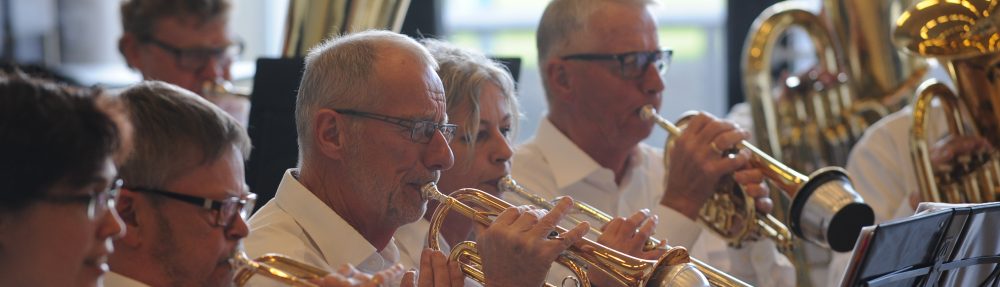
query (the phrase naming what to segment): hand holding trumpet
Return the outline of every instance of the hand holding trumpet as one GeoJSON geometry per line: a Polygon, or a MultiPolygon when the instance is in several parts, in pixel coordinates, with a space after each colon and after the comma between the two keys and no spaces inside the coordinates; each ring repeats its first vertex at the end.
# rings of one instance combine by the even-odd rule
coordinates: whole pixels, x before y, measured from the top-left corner
{"type": "Polygon", "coordinates": [[[718,188],[720,184],[727,184],[731,181],[723,180],[730,177],[743,188],[745,193],[754,198],[757,210],[768,214],[773,207],[768,190],[764,184],[764,174],[750,165],[751,155],[749,151],[736,149],[737,144],[750,138],[749,133],[730,122],[718,119],[707,113],[698,113],[689,117],[683,133],[675,139],[673,148],[669,152],[668,179],[666,189],[660,203],[677,211],[692,219],[697,219],[699,210],[718,188]]]}
{"type": "Polygon", "coordinates": [[[503,211],[489,227],[479,233],[477,240],[479,251],[483,259],[483,267],[488,286],[536,286],[545,280],[546,275],[552,264],[561,253],[582,238],[589,229],[589,223],[581,223],[572,229],[561,234],[553,234],[556,225],[572,206],[572,198],[561,198],[551,211],[529,206],[510,207],[503,211]]]}

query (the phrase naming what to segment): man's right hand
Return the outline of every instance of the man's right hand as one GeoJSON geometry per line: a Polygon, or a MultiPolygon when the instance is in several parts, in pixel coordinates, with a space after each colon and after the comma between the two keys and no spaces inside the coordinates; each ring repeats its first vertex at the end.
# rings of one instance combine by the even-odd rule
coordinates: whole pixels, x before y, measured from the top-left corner
{"type": "Polygon", "coordinates": [[[391,280],[395,280],[403,274],[403,266],[398,264],[385,270],[377,272],[373,276],[360,271],[350,264],[344,264],[339,267],[336,273],[332,273],[320,279],[311,280],[311,283],[324,287],[375,287],[379,286],[383,283],[391,280]]]}
{"type": "MultiPolygon", "coordinates": [[[[602,233],[597,239],[597,243],[637,258],[652,260],[657,260],[666,253],[666,249],[660,248],[666,245],[666,241],[661,241],[657,248],[650,250],[644,250],[646,241],[653,235],[658,219],[657,215],[650,216],[649,210],[644,209],[627,218],[621,217],[615,218],[603,227],[602,233]]],[[[619,286],[620,284],[601,272],[596,272],[589,275],[593,286],[619,286]]]]}
{"type": "MultiPolygon", "coordinates": [[[[730,122],[718,119],[707,113],[699,113],[690,118],[683,132],[674,142],[673,148],[669,152],[670,164],[667,177],[667,186],[660,204],[680,212],[692,220],[696,219],[701,206],[712,196],[724,177],[738,171],[750,169],[749,161],[751,156],[748,150],[742,150],[730,156],[725,156],[724,152],[734,149],[742,140],[749,139],[749,133],[730,122]]],[[[748,186],[753,185],[752,181],[739,183],[748,186]]],[[[754,177],[746,176],[737,179],[757,179],[754,177]]],[[[754,189],[756,195],[763,192],[754,189]]]]}
{"type": "Polygon", "coordinates": [[[477,237],[477,246],[482,259],[487,286],[539,286],[543,284],[547,273],[553,263],[561,253],[582,238],[589,229],[589,223],[583,222],[572,229],[555,237],[549,237],[557,224],[572,206],[572,199],[568,197],[561,198],[550,212],[529,206],[511,207],[502,212],[489,227],[479,233],[477,237]]]}
{"type": "Polygon", "coordinates": [[[989,142],[984,138],[976,136],[959,136],[949,135],[934,144],[930,151],[931,166],[935,167],[935,172],[949,172],[955,168],[960,168],[956,166],[963,158],[970,159],[975,156],[992,152],[993,149],[989,142]]]}
{"type": "Polygon", "coordinates": [[[431,250],[430,248],[425,248],[421,254],[420,263],[420,272],[419,276],[415,271],[408,271],[403,277],[401,284],[402,287],[412,287],[416,286],[423,287],[459,287],[464,286],[464,276],[457,261],[451,261],[440,251],[431,250]]]}

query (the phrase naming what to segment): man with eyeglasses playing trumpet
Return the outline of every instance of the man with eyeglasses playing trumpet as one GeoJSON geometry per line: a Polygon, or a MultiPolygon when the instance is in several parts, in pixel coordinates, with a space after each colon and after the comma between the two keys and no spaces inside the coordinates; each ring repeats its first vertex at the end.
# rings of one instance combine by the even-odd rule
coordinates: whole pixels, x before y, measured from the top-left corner
{"type": "Polygon", "coordinates": [[[109,258],[111,272],[105,280],[106,286],[226,286],[232,282],[234,268],[230,261],[240,241],[250,232],[243,219],[253,208],[255,195],[249,192],[244,182],[243,162],[250,149],[250,143],[246,133],[235,120],[190,92],[162,82],[144,82],[124,90],[120,95],[134,128],[134,150],[121,169],[120,174],[125,183],[116,208],[123,216],[126,228],[125,236],[115,241],[116,253],[109,258]]]}
{"type": "MultiPolygon", "coordinates": [[[[249,192],[244,182],[243,160],[251,145],[244,129],[224,112],[190,92],[173,85],[155,81],[142,83],[124,90],[120,97],[135,128],[133,152],[121,168],[121,176],[125,183],[116,207],[124,216],[126,234],[114,243],[118,252],[108,259],[112,273],[105,278],[105,286],[231,286],[238,263],[232,260],[248,230],[245,220],[254,206],[255,194],[249,192]]],[[[403,272],[401,268],[388,269],[373,276],[358,272],[350,266],[342,266],[314,283],[322,286],[362,286],[375,278],[397,277],[403,272]]]]}
{"type": "Polygon", "coordinates": [[[243,45],[229,29],[228,24],[232,4],[230,0],[125,0],[121,5],[123,33],[117,47],[129,66],[140,72],[145,80],[158,80],[174,84],[201,95],[227,112],[245,126],[248,121],[250,104],[249,99],[224,91],[232,77],[230,71],[231,64],[243,53],[243,45]]]}
{"type": "MultiPolygon", "coordinates": [[[[306,59],[306,66],[297,100],[296,119],[300,150],[299,167],[287,170],[274,198],[251,218],[252,232],[245,245],[252,257],[267,252],[276,252],[324,269],[343,263],[352,263],[365,273],[383,269],[399,261],[400,253],[394,235],[399,227],[419,219],[425,211],[427,200],[421,193],[421,187],[438,180],[441,171],[453,166],[453,155],[448,143],[455,134],[456,126],[448,123],[444,91],[436,71],[438,64],[425,48],[409,37],[386,31],[367,31],[332,39],[312,49],[306,59]]],[[[558,254],[580,239],[588,226],[584,223],[554,239],[548,236],[562,212],[558,211],[547,214],[528,208],[510,208],[502,213],[487,230],[502,235],[480,241],[481,246],[495,248],[496,252],[485,255],[487,286],[541,286],[544,274],[529,269],[540,264],[551,264],[558,254]],[[517,258],[521,254],[533,254],[527,258],[517,258]],[[501,252],[517,249],[524,252],[501,252]]],[[[450,261],[441,253],[424,249],[420,255],[420,282],[422,286],[460,286],[465,283],[456,261],[450,261]]],[[[385,284],[414,284],[411,277],[385,284]]],[[[267,282],[250,282],[255,287],[267,282]]]]}
{"type": "MultiPolygon", "coordinates": [[[[741,249],[729,248],[722,238],[704,229],[697,221],[698,211],[726,177],[731,175],[755,201],[758,211],[769,212],[772,207],[767,190],[762,184],[764,174],[749,167],[749,153],[744,150],[730,157],[722,154],[749,136],[747,131],[703,112],[691,117],[682,136],[677,137],[669,156],[669,169],[663,165],[663,150],[640,143],[651,133],[653,123],[640,118],[638,114],[643,105],[659,107],[664,86],[663,78],[673,52],[660,46],[656,22],[648,7],[654,1],[554,0],[545,9],[536,34],[539,63],[548,105],[548,114],[541,122],[535,136],[515,150],[512,173],[527,190],[546,198],[569,195],[615,216],[627,216],[641,209],[648,209],[659,217],[660,222],[655,231],[658,237],[668,239],[671,245],[687,247],[692,256],[754,285],[771,286],[794,286],[794,269],[785,257],[776,251],[775,244],[764,240],[747,244],[741,249]]],[[[512,201],[523,202],[514,196],[505,196],[512,201]]]]}

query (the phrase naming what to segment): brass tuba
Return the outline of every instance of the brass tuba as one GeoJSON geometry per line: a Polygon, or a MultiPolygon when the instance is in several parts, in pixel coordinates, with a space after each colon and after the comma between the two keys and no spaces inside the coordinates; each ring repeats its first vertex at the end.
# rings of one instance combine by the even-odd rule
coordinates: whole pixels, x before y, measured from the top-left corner
{"type": "MultiPolygon", "coordinates": [[[[689,263],[689,259],[686,249],[678,247],[670,249],[660,260],[646,260],[633,257],[584,238],[558,257],[557,262],[573,271],[580,286],[590,286],[588,272],[602,272],[625,286],[709,286],[706,278],[689,263]]],[[[491,216],[495,216],[512,205],[492,195],[477,189],[467,188],[459,189],[448,196],[440,192],[435,183],[431,182],[421,188],[422,197],[435,200],[440,203],[432,217],[428,238],[430,248],[440,251],[438,235],[446,214],[450,208],[484,226],[492,224],[491,216]],[[472,207],[468,204],[478,206],[481,210],[472,207]]],[[[481,268],[481,262],[473,242],[467,241],[454,246],[449,258],[461,262],[463,271],[473,279],[485,284],[485,277],[481,268]]],[[[557,231],[564,232],[563,228],[557,227],[557,231]]]]}
{"type": "MultiPolygon", "coordinates": [[[[927,66],[925,60],[898,52],[890,41],[894,17],[905,7],[917,0],[824,0],[814,5],[801,1],[782,1],[768,8],[755,19],[744,42],[742,65],[744,93],[752,111],[754,142],[761,150],[794,169],[812,173],[823,166],[844,166],[850,150],[870,124],[905,105],[906,100],[926,74],[927,66]],[[790,77],[776,89],[773,75],[775,48],[781,36],[792,28],[803,29],[815,51],[815,69],[804,75],[790,77]]],[[[821,285],[825,282],[809,282],[810,278],[826,269],[831,256],[829,251],[796,240],[795,249],[790,258],[796,266],[800,285],[821,285]]],[[[787,222],[790,200],[776,193],[772,195],[776,217],[787,222]]]]}
{"type": "MultiPolygon", "coordinates": [[[[501,192],[510,193],[529,201],[534,205],[550,211],[554,206],[552,202],[528,191],[517,183],[509,174],[500,180],[498,184],[498,188],[501,192]]],[[[690,263],[694,265],[700,272],[704,274],[708,281],[713,286],[751,286],[736,278],[694,258],[690,258],[690,263]]],[[[599,223],[606,224],[613,219],[610,215],[586,203],[578,201],[574,201],[574,209],[589,217],[599,223]]],[[[658,247],[662,243],[657,238],[649,237],[645,244],[644,250],[650,250],[658,247]]],[[[578,224],[585,221],[576,217],[568,216],[571,222],[578,224]]],[[[599,236],[602,232],[595,226],[591,226],[591,232],[599,236]]],[[[668,250],[673,247],[665,246],[668,250]]]]}
{"type": "MultiPolygon", "coordinates": [[[[863,226],[872,225],[874,221],[874,212],[854,190],[845,170],[838,167],[829,167],[820,169],[808,177],[786,166],[747,142],[743,140],[736,148],[749,150],[752,154],[750,162],[753,167],[761,170],[766,178],[793,201],[789,211],[791,230],[797,235],[819,245],[843,252],[852,249],[863,226]]],[[[646,105],[640,111],[640,115],[643,119],[653,121],[669,132],[671,136],[679,136],[682,132],[677,126],[659,116],[652,106],[646,105]]],[[[753,203],[746,205],[751,214],[755,214],[753,203]]]]}
{"type": "Polygon", "coordinates": [[[892,25],[890,17],[896,15],[894,3],[911,2],[915,0],[823,0],[822,13],[802,1],[780,2],[768,8],[754,21],[746,39],[742,63],[744,91],[752,109],[756,142],[761,149],[796,169],[810,171],[826,166],[845,164],[849,150],[871,123],[903,106],[907,95],[917,86],[927,70],[925,61],[898,53],[889,40],[892,25]],[[816,50],[816,69],[804,77],[791,77],[785,84],[788,90],[781,94],[774,94],[772,71],[773,52],[780,36],[795,26],[805,31],[816,50]],[[824,75],[831,75],[833,79],[823,80],[824,75]]]}
{"type": "Polygon", "coordinates": [[[957,94],[945,85],[934,80],[927,80],[920,88],[915,99],[913,110],[914,121],[910,136],[911,152],[923,201],[959,203],[980,203],[997,201],[1000,184],[1000,165],[996,153],[957,157],[950,170],[935,172],[930,163],[928,136],[928,126],[931,121],[931,101],[939,98],[951,135],[977,135],[983,137],[994,147],[1000,147],[1000,80],[995,73],[1000,72],[996,64],[1000,57],[1000,27],[996,13],[1000,12],[997,1],[965,0],[958,2],[932,1],[921,1],[903,13],[897,22],[894,40],[901,49],[919,56],[937,58],[947,69],[957,89],[957,94]]]}
{"type": "Polygon", "coordinates": [[[245,286],[254,275],[260,275],[287,285],[287,286],[316,287],[316,285],[307,280],[323,278],[330,273],[326,271],[291,259],[282,255],[274,254],[266,254],[255,259],[250,259],[242,248],[238,248],[238,251],[234,252],[233,257],[229,260],[238,270],[234,278],[234,283],[238,286],[245,286]]]}

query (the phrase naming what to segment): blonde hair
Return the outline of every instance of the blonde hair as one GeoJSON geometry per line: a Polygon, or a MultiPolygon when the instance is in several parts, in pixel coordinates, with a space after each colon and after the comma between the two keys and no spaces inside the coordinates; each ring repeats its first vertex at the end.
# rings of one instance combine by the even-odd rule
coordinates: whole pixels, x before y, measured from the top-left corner
{"type": "Polygon", "coordinates": [[[432,39],[420,40],[428,49],[440,66],[438,74],[444,84],[448,113],[450,118],[456,118],[464,115],[457,115],[457,110],[463,106],[468,106],[470,111],[465,120],[467,124],[459,128],[469,140],[465,165],[470,165],[475,153],[474,149],[479,127],[480,109],[480,99],[482,88],[488,84],[494,84],[499,88],[510,109],[513,125],[511,134],[516,134],[515,130],[519,117],[515,83],[510,73],[506,67],[488,58],[483,54],[469,50],[460,48],[452,44],[432,39]]]}

